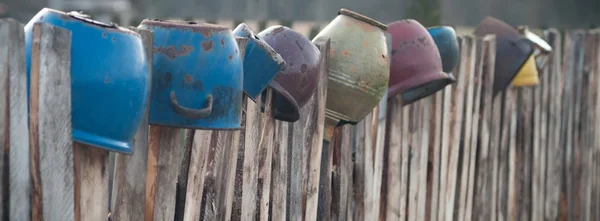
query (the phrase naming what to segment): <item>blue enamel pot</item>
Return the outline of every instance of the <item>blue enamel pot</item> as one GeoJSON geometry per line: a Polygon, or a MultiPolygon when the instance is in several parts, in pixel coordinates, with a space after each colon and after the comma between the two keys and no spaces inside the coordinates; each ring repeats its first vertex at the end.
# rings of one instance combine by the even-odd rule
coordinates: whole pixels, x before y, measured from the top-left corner
{"type": "Polygon", "coordinates": [[[459,49],[458,42],[455,30],[451,27],[447,26],[440,26],[436,27],[432,27],[428,28],[428,31],[434,40],[440,53],[442,61],[442,66],[443,72],[450,73],[454,69],[457,64],[459,56],[459,49]]]}
{"type": "Polygon", "coordinates": [[[243,86],[243,68],[242,53],[231,30],[223,26],[210,24],[179,21],[166,21],[155,19],[144,19],[138,27],[154,31],[154,45],[152,87],[149,121],[150,124],[170,127],[219,130],[236,129],[241,129],[241,121],[243,86]]]}
{"type": "Polygon", "coordinates": [[[140,125],[148,104],[150,88],[149,64],[146,58],[141,38],[137,33],[127,29],[94,21],[84,15],[76,13],[67,13],[51,9],[44,8],[31,19],[25,27],[25,40],[27,81],[29,86],[29,78],[32,36],[34,23],[41,22],[48,23],[68,30],[72,32],[71,53],[72,136],[74,141],[122,153],[129,154],[133,152],[131,143],[140,125]]]}
{"type": "Polygon", "coordinates": [[[245,24],[243,22],[233,30],[233,34],[239,37],[243,37],[248,39],[243,61],[244,77],[243,88],[246,95],[250,98],[255,101],[258,96],[262,93],[279,72],[284,70],[285,62],[281,56],[274,49],[261,39],[245,24]]]}

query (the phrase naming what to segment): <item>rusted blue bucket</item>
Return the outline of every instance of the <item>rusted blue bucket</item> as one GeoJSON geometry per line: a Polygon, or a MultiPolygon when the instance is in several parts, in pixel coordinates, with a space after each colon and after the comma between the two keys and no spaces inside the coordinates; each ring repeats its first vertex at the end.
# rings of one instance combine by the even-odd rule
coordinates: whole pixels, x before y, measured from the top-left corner
{"type": "Polygon", "coordinates": [[[242,23],[233,30],[233,34],[240,37],[244,37],[248,39],[243,62],[244,77],[243,86],[245,94],[254,101],[258,97],[279,72],[283,70],[285,66],[285,62],[281,56],[270,46],[267,43],[260,39],[254,33],[245,23],[242,23]]]}
{"type": "Polygon", "coordinates": [[[26,67],[28,85],[30,68],[33,28],[34,24],[39,22],[48,23],[68,30],[72,32],[71,53],[72,136],[74,141],[122,153],[129,154],[133,153],[131,143],[147,107],[150,87],[149,65],[147,61],[140,35],[130,30],[92,20],[88,16],[77,13],[68,13],[48,8],[44,8],[33,17],[24,28],[25,32],[26,67]]]}
{"type": "Polygon", "coordinates": [[[172,127],[200,129],[237,129],[241,127],[243,67],[242,55],[232,31],[224,26],[202,23],[178,21],[167,21],[155,19],[144,19],[138,27],[149,29],[154,32],[154,45],[152,87],[149,120],[149,124],[172,127]]]}

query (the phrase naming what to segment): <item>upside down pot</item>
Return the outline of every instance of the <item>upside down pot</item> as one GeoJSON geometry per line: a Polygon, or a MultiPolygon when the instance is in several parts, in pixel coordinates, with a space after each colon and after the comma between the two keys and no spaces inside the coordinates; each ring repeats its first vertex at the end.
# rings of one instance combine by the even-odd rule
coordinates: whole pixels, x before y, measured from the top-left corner
{"type": "Polygon", "coordinates": [[[454,69],[457,64],[459,56],[460,51],[456,34],[455,30],[449,26],[441,26],[437,27],[432,27],[428,28],[428,32],[432,37],[437,47],[441,57],[442,63],[442,68],[443,72],[450,73],[454,69]]]}
{"type": "MultiPolygon", "coordinates": [[[[355,124],[362,120],[379,102],[386,92],[390,75],[390,64],[386,34],[387,26],[384,24],[360,14],[346,9],[340,9],[337,16],[314,38],[313,42],[330,39],[330,51],[328,64],[328,81],[325,116],[328,135],[334,126],[348,123],[355,124]]],[[[331,138],[326,136],[325,141],[331,138]]]]}
{"type": "Polygon", "coordinates": [[[482,36],[493,34],[496,36],[496,49],[495,72],[493,94],[495,96],[507,88],[533,52],[532,48],[528,40],[522,37],[517,30],[504,22],[492,17],[486,17],[479,25],[474,32],[475,35],[482,36]]]}
{"type": "Polygon", "coordinates": [[[231,129],[237,129],[241,127],[243,67],[242,52],[232,31],[224,26],[202,23],[179,21],[167,21],[155,19],[144,19],[139,26],[154,31],[154,46],[151,102],[149,116],[149,123],[153,125],[182,128],[222,130],[231,129]]]}
{"type": "Polygon", "coordinates": [[[537,68],[540,70],[544,68],[546,65],[550,55],[552,52],[552,48],[547,42],[537,35],[531,31],[529,29],[527,26],[519,26],[517,29],[522,36],[529,40],[533,48],[533,54],[535,58],[537,68]]]}
{"type": "Polygon", "coordinates": [[[34,24],[39,22],[48,23],[71,31],[71,99],[72,137],[75,142],[86,144],[109,150],[127,154],[132,154],[132,140],[140,124],[148,103],[148,99],[150,88],[149,66],[139,34],[130,30],[113,25],[106,24],[90,19],[89,16],[73,12],[66,13],[61,11],[44,8],[31,19],[25,27],[25,43],[27,78],[28,85],[30,80],[32,41],[34,24]]]}
{"type": "MultiPolygon", "coordinates": [[[[294,122],[299,119],[299,109],[305,105],[315,92],[319,77],[319,65],[320,53],[319,49],[301,34],[285,26],[276,25],[268,28],[259,33],[258,36],[269,45],[278,53],[279,53],[285,62],[285,68],[279,72],[275,78],[269,85],[274,90],[273,101],[274,118],[281,121],[294,122]]],[[[263,102],[267,96],[262,96],[263,102]]]]}
{"type": "Polygon", "coordinates": [[[455,82],[453,76],[443,72],[442,67],[442,61],[438,47],[429,33],[419,22],[411,19],[407,19],[398,21],[388,24],[388,30],[392,37],[392,61],[390,69],[390,80],[388,92],[388,98],[392,98],[400,93],[402,97],[403,105],[407,105],[438,92],[448,85],[455,82]]]}
{"type": "Polygon", "coordinates": [[[285,62],[279,54],[265,42],[257,36],[254,33],[245,23],[241,23],[232,31],[235,36],[247,38],[247,44],[243,61],[243,68],[244,72],[243,83],[244,92],[250,99],[255,100],[259,96],[280,71],[282,71],[285,66],[285,62]]]}

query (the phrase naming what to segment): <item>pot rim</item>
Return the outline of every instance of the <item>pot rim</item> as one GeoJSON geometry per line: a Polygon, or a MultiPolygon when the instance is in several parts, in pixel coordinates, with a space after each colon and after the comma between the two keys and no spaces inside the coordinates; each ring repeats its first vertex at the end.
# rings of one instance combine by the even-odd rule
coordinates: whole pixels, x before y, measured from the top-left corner
{"type": "Polygon", "coordinates": [[[361,21],[379,28],[383,30],[383,31],[387,31],[388,26],[374,19],[370,18],[366,16],[350,10],[343,8],[342,8],[338,11],[338,15],[344,15],[355,19],[361,21]]]}
{"type": "Polygon", "coordinates": [[[202,22],[191,21],[175,20],[166,20],[155,18],[145,18],[140,24],[140,26],[145,25],[166,28],[187,28],[191,29],[195,32],[202,32],[206,36],[210,36],[210,33],[215,31],[219,32],[220,31],[231,31],[229,28],[222,25],[208,23],[202,22]]]}
{"type": "Polygon", "coordinates": [[[139,37],[140,35],[136,32],[127,28],[123,27],[111,22],[110,24],[94,20],[87,14],[85,14],[80,11],[69,11],[67,12],[45,7],[39,12],[45,11],[58,14],[64,18],[67,18],[71,19],[95,26],[96,27],[104,28],[123,33],[135,35],[139,37]]]}

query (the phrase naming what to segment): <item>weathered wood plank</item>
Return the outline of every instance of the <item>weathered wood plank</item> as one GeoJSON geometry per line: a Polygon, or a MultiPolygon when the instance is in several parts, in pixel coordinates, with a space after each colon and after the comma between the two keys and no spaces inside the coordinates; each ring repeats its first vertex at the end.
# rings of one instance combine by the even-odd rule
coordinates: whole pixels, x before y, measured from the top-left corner
{"type": "Polygon", "coordinates": [[[545,183],[546,154],[546,150],[548,146],[547,137],[547,124],[549,105],[548,107],[549,87],[549,78],[547,68],[539,70],[540,80],[540,85],[533,89],[533,139],[532,143],[533,147],[532,184],[532,203],[531,220],[541,220],[543,216],[543,211],[545,199],[544,191],[545,189],[544,181],[545,183]]]}
{"type": "Polygon", "coordinates": [[[366,168],[368,163],[366,153],[372,144],[370,139],[367,138],[371,136],[370,129],[371,129],[372,113],[370,113],[354,127],[356,128],[354,140],[356,147],[355,157],[354,176],[353,182],[354,190],[354,201],[355,205],[354,212],[354,216],[356,220],[365,220],[366,216],[366,200],[368,197],[367,193],[368,189],[367,186],[368,180],[367,176],[368,171],[366,168]]]}
{"type": "Polygon", "coordinates": [[[473,202],[473,220],[492,220],[491,214],[495,189],[492,189],[493,175],[494,149],[492,149],[492,137],[498,137],[492,134],[500,127],[494,128],[493,103],[492,90],[493,86],[496,48],[496,41],[495,36],[486,36],[477,42],[482,44],[482,56],[481,60],[482,64],[481,83],[481,97],[478,111],[479,117],[479,125],[478,129],[477,143],[471,145],[476,145],[477,149],[476,169],[473,202]]]}
{"type": "Polygon", "coordinates": [[[265,111],[262,117],[261,128],[261,137],[259,143],[259,150],[258,184],[258,191],[257,196],[260,203],[259,208],[259,216],[261,221],[267,221],[269,217],[270,194],[271,182],[271,170],[273,154],[274,137],[273,137],[275,125],[272,108],[272,95],[273,91],[269,87],[266,97],[266,101],[264,105],[265,111]]]}
{"type": "Polygon", "coordinates": [[[516,208],[514,216],[514,220],[531,220],[531,208],[532,204],[531,191],[532,181],[533,175],[531,170],[533,161],[532,158],[533,114],[533,95],[532,88],[519,88],[517,91],[517,107],[516,111],[517,119],[517,127],[515,152],[512,167],[515,171],[514,175],[515,183],[512,183],[515,192],[511,193],[515,196],[510,203],[516,208]]]}
{"type": "Polygon", "coordinates": [[[564,162],[563,158],[564,154],[561,132],[562,120],[561,121],[562,109],[562,85],[561,87],[562,71],[562,49],[560,46],[562,42],[562,38],[559,32],[554,29],[544,31],[544,37],[553,48],[553,53],[548,61],[546,75],[550,76],[549,80],[548,121],[548,133],[547,162],[545,186],[545,193],[544,220],[559,220],[559,216],[561,212],[561,187],[563,182],[562,173],[564,162]]]}
{"type": "Polygon", "coordinates": [[[440,190],[440,169],[441,153],[440,151],[442,127],[442,120],[444,113],[443,105],[443,90],[432,95],[432,99],[430,127],[428,140],[430,140],[428,149],[429,149],[428,161],[429,165],[427,175],[427,200],[426,205],[425,220],[432,221],[436,221],[437,219],[436,213],[438,210],[440,202],[439,194],[440,190]]]}
{"type": "Polygon", "coordinates": [[[348,220],[347,214],[349,211],[349,206],[352,201],[352,174],[353,170],[352,153],[352,125],[344,125],[344,126],[336,128],[333,146],[333,160],[332,191],[331,215],[329,220],[339,221],[348,220]]]}
{"type": "Polygon", "coordinates": [[[502,146],[502,117],[504,102],[504,97],[502,94],[498,94],[498,95],[492,98],[492,116],[490,130],[490,158],[492,161],[492,173],[491,188],[493,191],[491,195],[490,210],[490,220],[493,221],[500,220],[500,196],[501,198],[500,188],[501,160],[503,155],[500,154],[503,153],[502,146]]]}
{"type": "Polygon", "coordinates": [[[29,158],[29,143],[28,136],[29,132],[27,124],[27,89],[24,56],[24,38],[23,25],[13,19],[1,19],[0,24],[0,44],[2,47],[0,58],[8,58],[0,62],[0,70],[5,70],[0,72],[0,105],[7,108],[0,108],[0,125],[4,125],[0,129],[0,144],[4,145],[0,160],[2,187],[1,191],[0,215],[1,219],[16,220],[30,220],[31,214],[31,199],[30,195],[31,187],[31,182],[29,158]],[[7,207],[9,211],[4,211],[7,207]],[[5,201],[8,197],[9,201],[5,201]]]}
{"type": "MultiPolygon", "coordinates": [[[[111,220],[117,221],[124,220],[144,220],[144,214],[145,204],[140,202],[145,198],[146,180],[146,173],[148,153],[148,129],[149,129],[147,116],[148,114],[148,109],[146,109],[139,129],[136,134],[132,145],[134,150],[133,155],[116,154],[115,161],[111,206],[111,220]]],[[[140,34],[144,45],[147,60],[152,61],[153,32],[147,30],[131,28],[140,34]]],[[[149,71],[150,77],[152,72],[152,66],[150,66],[149,71]]]]}
{"type": "Polygon", "coordinates": [[[457,81],[455,84],[446,87],[444,93],[444,106],[449,108],[448,115],[444,117],[442,139],[442,169],[441,174],[443,175],[442,179],[444,183],[440,184],[441,194],[445,203],[443,207],[439,207],[438,216],[438,221],[449,221],[453,219],[456,200],[457,180],[459,153],[459,149],[464,109],[464,95],[466,92],[467,74],[465,74],[468,66],[467,58],[472,46],[471,38],[460,37],[459,40],[461,51],[461,56],[459,60],[458,69],[454,74],[457,81]]]}
{"type": "Polygon", "coordinates": [[[462,74],[466,74],[466,92],[463,96],[464,103],[462,127],[460,146],[455,146],[462,149],[459,153],[458,159],[457,184],[457,198],[458,207],[456,207],[458,218],[458,220],[465,220],[467,209],[467,199],[469,188],[469,170],[471,159],[471,138],[473,126],[473,113],[474,101],[477,100],[477,96],[474,99],[476,82],[475,74],[476,59],[477,61],[476,53],[478,46],[474,37],[472,36],[465,36],[462,41],[467,41],[471,46],[466,52],[468,53],[465,61],[466,63],[466,69],[464,69],[462,74]]]}
{"type": "Polygon", "coordinates": [[[375,214],[382,220],[382,207],[385,202],[382,198],[386,198],[382,194],[382,189],[384,161],[384,152],[386,152],[385,139],[385,134],[387,111],[387,103],[388,97],[386,92],[375,110],[377,110],[376,115],[374,119],[377,125],[375,138],[374,146],[375,150],[373,172],[373,178],[374,182],[373,187],[373,209],[375,214]]]}
{"type": "MultiPolygon", "coordinates": [[[[36,23],[33,28],[31,60],[30,90],[29,133],[30,154],[32,185],[32,220],[79,220],[84,217],[76,217],[75,210],[78,200],[75,195],[74,165],[73,161],[74,153],[71,126],[71,74],[70,70],[71,52],[71,31],[43,23],[36,23]]],[[[98,210],[108,211],[107,204],[98,210]]],[[[85,220],[99,220],[92,217],[85,220]]],[[[87,205],[81,205],[82,208],[91,209],[84,207],[87,205]]],[[[106,219],[106,212],[102,218],[106,219]]]]}
{"type": "Polygon", "coordinates": [[[585,38],[585,50],[583,68],[583,74],[581,84],[582,88],[581,92],[582,105],[580,121],[581,122],[579,130],[580,130],[581,148],[582,170],[581,172],[582,182],[580,186],[582,192],[581,204],[582,202],[581,215],[581,220],[590,221],[591,220],[591,203],[593,171],[592,164],[592,158],[594,151],[593,141],[595,135],[593,132],[597,126],[595,123],[596,105],[595,88],[597,87],[596,82],[596,73],[593,72],[593,67],[596,54],[597,36],[587,30],[585,38]]]}
{"type": "Polygon", "coordinates": [[[291,168],[288,168],[289,128],[290,123],[282,121],[275,121],[273,154],[272,171],[271,199],[270,198],[271,204],[270,215],[273,221],[282,221],[286,220],[287,207],[287,203],[288,171],[291,168]]]}
{"type": "Polygon", "coordinates": [[[503,168],[506,172],[504,177],[506,179],[500,179],[500,182],[504,182],[503,188],[507,191],[504,193],[505,198],[501,198],[501,203],[506,206],[506,210],[502,210],[505,220],[511,220],[509,221],[517,220],[517,210],[515,202],[516,197],[516,184],[517,180],[516,173],[519,171],[514,167],[516,164],[516,156],[517,152],[516,147],[516,132],[518,116],[516,112],[517,110],[516,90],[511,86],[505,90],[505,103],[503,117],[503,128],[502,141],[503,139],[502,148],[506,149],[504,160],[503,168]]]}
{"type": "Polygon", "coordinates": [[[600,76],[597,75],[600,71],[600,54],[600,33],[597,29],[589,32],[595,44],[592,47],[593,53],[591,57],[592,80],[590,83],[591,87],[590,91],[593,104],[590,110],[592,114],[592,119],[591,119],[595,126],[589,131],[590,135],[590,144],[592,149],[591,160],[591,192],[590,196],[591,202],[589,206],[591,210],[590,213],[590,220],[595,220],[600,219],[600,212],[596,208],[600,208],[600,165],[599,161],[600,145],[599,146],[600,139],[596,135],[599,131],[598,127],[600,124],[600,115],[599,117],[598,112],[600,101],[600,87],[597,86],[600,82],[600,76]]]}
{"type": "Polygon", "coordinates": [[[184,144],[183,139],[187,129],[173,128],[150,125],[150,140],[148,156],[146,190],[146,200],[145,221],[160,220],[172,220],[175,216],[175,200],[178,174],[180,167],[180,163],[183,159],[184,144]]]}
{"type": "Polygon", "coordinates": [[[326,40],[327,41],[315,42],[321,53],[320,77],[316,92],[312,99],[300,110],[301,121],[308,121],[305,125],[304,129],[307,130],[305,140],[306,144],[309,144],[304,148],[310,148],[308,158],[308,169],[306,174],[308,177],[308,181],[306,191],[306,203],[305,220],[316,220],[317,216],[318,198],[318,190],[322,148],[322,143],[324,131],[323,127],[325,118],[324,116],[325,110],[325,105],[327,89],[328,58],[330,41],[326,40]]]}
{"type": "MultiPolygon", "coordinates": [[[[180,180],[177,182],[186,182],[184,209],[181,220],[189,221],[193,220],[195,221],[200,220],[201,205],[203,193],[205,178],[207,163],[208,153],[211,146],[211,137],[214,131],[204,130],[189,130],[187,136],[192,136],[192,140],[191,149],[189,153],[189,162],[187,171],[180,169],[180,173],[187,172],[187,180],[180,180]]],[[[175,214],[176,217],[181,215],[175,214]]],[[[189,137],[185,138],[189,140],[189,137]]]]}
{"type": "Polygon", "coordinates": [[[260,103],[255,103],[248,99],[246,105],[246,126],[244,142],[243,170],[242,205],[242,212],[241,219],[254,219],[258,214],[257,208],[258,200],[256,196],[258,189],[258,170],[259,166],[258,161],[259,161],[258,154],[261,130],[261,118],[262,116],[260,108],[261,108],[260,103]]]}
{"type": "Polygon", "coordinates": [[[402,133],[403,122],[402,124],[403,114],[402,97],[398,95],[388,99],[387,110],[386,141],[386,145],[388,150],[386,167],[387,167],[386,181],[387,188],[386,215],[386,220],[401,220],[401,215],[405,212],[400,208],[401,202],[401,190],[404,185],[401,183],[402,179],[402,154],[403,140],[407,138],[402,133]]]}

